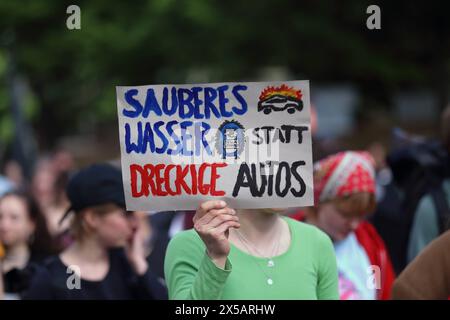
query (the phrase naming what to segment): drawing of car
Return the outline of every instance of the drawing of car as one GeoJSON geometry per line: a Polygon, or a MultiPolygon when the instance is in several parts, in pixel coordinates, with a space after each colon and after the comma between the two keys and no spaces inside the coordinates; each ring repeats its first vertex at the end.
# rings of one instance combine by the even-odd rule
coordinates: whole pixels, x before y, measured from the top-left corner
{"type": "Polygon", "coordinates": [[[303,102],[300,100],[295,98],[282,95],[274,95],[269,98],[265,100],[259,101],[258,106],[258,111],[262,111],[266,114],[270,114],[272,111],[277,112],[287,110],[288,113],[291,114],[295,113],[297,111],[301,111],[303,107],[303,102]]]}

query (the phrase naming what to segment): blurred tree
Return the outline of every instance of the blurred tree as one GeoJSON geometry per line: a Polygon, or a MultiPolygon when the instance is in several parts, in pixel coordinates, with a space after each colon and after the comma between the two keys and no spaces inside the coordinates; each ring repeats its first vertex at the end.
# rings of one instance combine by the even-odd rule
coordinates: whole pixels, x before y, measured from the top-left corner
{"type": "MultiPolygon", "coordinates": [[[[195,69],[210,70],[210,81],[229,81],[254,80],[260,68],[275,65],[285,66],[297,78],[311,79],[314,83],[338,81],[353,82],[359,85],[367,106],[376,105],[388,105],[391,93],[403,87],[415,88],[425,86],[435,90],[440,99],[441,108],[448,98],[450,63],[450,29],[443,1],[380,1],[382,30],[367,30],[366,25],[366,9],[373,1],[360,0],[333,2],[321,0],[299,1],[277,0],[264,1],[174,0],[139,0],[131,2],[91,1],[76,1],[81,9],[81,30],[68,30],[65,25],[67,17],[66,8],[74,1],[0,1],[0,31],[13,30],[15,35],[14,44],[18,71],[27,78],[38,100],[40,109],[34,123],[42,147],[51,147],[61,135],[89,130],[102,123],[116,121],[115,86],[157,83],[179,83],[185,81],[188,71],[195,69]]],[[[0,90],[0,113],[5,101],[0,90]]]]}

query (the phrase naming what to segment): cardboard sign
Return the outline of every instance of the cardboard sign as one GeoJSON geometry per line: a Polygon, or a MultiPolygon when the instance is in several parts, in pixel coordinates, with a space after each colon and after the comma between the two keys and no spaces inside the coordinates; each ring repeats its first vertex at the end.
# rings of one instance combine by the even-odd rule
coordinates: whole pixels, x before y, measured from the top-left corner
{"type": "Polygon", "coordinates": [[[202,201],[222,198],[231,208],[275,208],[308,206],[313,204],[312,153],[310,123],[309,81],[287,81],[279,82],[222,83],[179,85],[159,85],[128,87],[117,87],[117,99],[122,170],[127,209],[155,211],[164,210],[185,210],[196,209],[202,201]]]}

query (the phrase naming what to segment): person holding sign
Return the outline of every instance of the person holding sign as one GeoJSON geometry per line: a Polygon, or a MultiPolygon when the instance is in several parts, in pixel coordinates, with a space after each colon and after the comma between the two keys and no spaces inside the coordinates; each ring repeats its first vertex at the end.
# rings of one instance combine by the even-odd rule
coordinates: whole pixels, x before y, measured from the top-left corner
{"type": "Polygon", "coordinates": [[[304,206],[313,204],[309,85],[309,81],[282,81],[278,82],[254,82],[137,86],[117,86],[117,100],[122,169],[127,208],[134,210],[195,210],[194,229],[177,234],[168,245],[164,269],[171,299],[338,299],[337,268],[331,240],[317,228],[280,216],[281,210],[263,208],[304,206]]]}
{"type": "Polygon", "coordinates": [[[342,300],[358,299],[368,300],[389,298],[392,284],[395,276],[388,253],[383,241],[373,226],[368,222],[363,220],[367,214],[375,210],[375,194],[374,161],[368,152],[356,152],[350,151],[336,154],[317,162],[314,167],[314,189],[316,205],[297,214],[296,218],[316,226],[328,234],[333,240],[336,254],[339,273],[339,284],[340,296],[342,300]]]}
{"type": "Polygon", "coordinates": [[[271,209],[233,210],[223,201],[210,200],[202,203],[194,216],[194,229],[179,233],[170,242],[167,250],[165,262],[165,276],[168,286],[170,299],[338,299],[338,282],[336,262],[331,239],[317,228],[280,215],[283,209],[271,209]]]}
{"type": "Polygon", "coordinates": [[[145,248],[143,236],[143,230],[138,227],[138,222],[134,214],[125,212],[125,201],[120,170],[105,164],[97,164],[82,170],[75,175],[68,184],[67,193],[71,203],[71,207],[63,218],[73,211],[74,216],[71,222],[71,230],[75,238],[75,242],[58,256],[50,257],[36,273],[32,281],[30,290],[25,293],[25,299],[59,299],[63,300],[98,299],[166,299],[167,295],[165,287],[153,273],[149,270],[145,255],[145,248]]]}

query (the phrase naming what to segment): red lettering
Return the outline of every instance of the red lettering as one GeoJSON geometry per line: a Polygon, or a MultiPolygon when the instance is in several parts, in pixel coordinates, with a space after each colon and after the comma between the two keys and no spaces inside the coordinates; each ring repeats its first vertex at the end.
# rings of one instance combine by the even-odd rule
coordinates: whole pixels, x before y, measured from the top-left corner
{"type": "Polygon", "coordinates": [[[221,176],[217,173],[217,168],[226,167],[227,163],[204,163],[199,166],[192,164],[188,165],[162,164],[153,165],[148,163],[144,167],[137,164],[130,164],[130,175],[131,191],[132,197],[138,198],[144,196],[175,196],[183,194],[194,195],[198,194],[216,196],[224,196],[225,192],[220,190],[216,190],[217,182],[221,176]],[[175,190],[172,188],[170,183],[173,178],[170,173],[175,171],[175,181],[174,179],[175,190]],[[205,182],[206,171],[210,168],[210,177],[205,182]]]}
{"type": "Polygon", "coordinates": [[[177,191],[173,191],[170,186],[170,170],[171,170],[177,166],[173,164],[169,164],[166,169],[164,175],[164,179],[166,182],[166,189],[169,195],[173,195],[172,196],[177,194],[177,191]]]}
{"type": "Polygon", "coordinates": [[[224,167],[228,166],[227,165],[226,163],[214,163],[212,164],[211,175],[211,185],[210,194],[213,196],[224,196],[225,194],[225,192],[220,190],[216,190],[216,183],[220,176],[217,172],[217,168],[224,167]]]}
{"type": "MultiPolygon", "coordinates": [[[[141,180],[147,184],[149,184],[151,190],[151,194],[155,194],[156,193],[156,189],[155,184],[153,180],[154,173],[154,169],[153,165],[149,164],[148,164],[144,167],[147,172],[147,176],[141,180]]],[[[148,191],[146,195],[147,197],[148,195],[148,191]]],[[[148,187],[147,188],[148,190],[148,187]]]]}
{"type": "MultiPolygon", "coordinates": [[[[165,164],[159,164],[155,166],[155,178],[156,192],[155,194],[159,196],[166,196],[167,194],[167,192],[163,190],[163,187],[165,183],[165,174],[161,175],[161,171],[164,170],[165,166],[165,164]]],[[[169,181],[166,182],[169,183],[169,181]]]]}
{"type": "Polygon", "coordinates": [[[202,195],[207,195],[209,191],[210,185],[203,182],[204,180],[204,173],[206,169],[210,166],[208,163],[204,163],[200,166],[199,171],[199,190],[202,195]]]}
{"type": "Polygon", "coordinates": [[[131,192],[133,197],[139,197],[144,196],[142,195],[148,196],[149,193],[147,184],[143,182],[144,177],[146,176],[142,167],[138,165],[134,164],[133,164],[131,165],[130,166],[131,188],[131,192]],[[141,178],[141,187],[140,191],[138,191],[137,184],[137,175],[139,171],[141,178]]]}
{"type": "Polygon", "coordinates": [[[191,176],[192,190],[192,194],[197,194],[198,190],[197,181],[197,175],[196,168],[194,164],[191,164],[190,166],[191,176]]]}
{"type": "MultiPolygon", "coordinates": [[[[187,166],[184,168],[183,169],[181,165],[177,165],[177,172],[175,184],[178,186],[183,187],[184,191],[188,194],[191,194],[191,190],[184,180],[189,170],[189,166],[187,166]]],[[[181,194],[181,191],[180,193],[177,194],[181,194]]]]}

